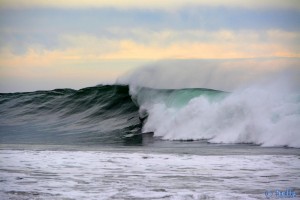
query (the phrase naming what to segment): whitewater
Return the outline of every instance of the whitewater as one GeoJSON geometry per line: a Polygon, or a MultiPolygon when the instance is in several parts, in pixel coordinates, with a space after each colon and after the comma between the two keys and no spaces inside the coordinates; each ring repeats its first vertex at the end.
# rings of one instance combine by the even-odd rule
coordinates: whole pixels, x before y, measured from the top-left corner
{"type": "Polygon", "coordinates": [[[148,100],[141,102],[141,106],[140,110],[146,110],[148,117],[146,122],[143,128],[143,132],[154,132],[154,135],[168,140],[197,140],[204,139],[212,143],[250,143],[265,146],[279,146],[300,147],[300,97],[298,93],[294,93],[287,87],[282,86],[278,88],[278,83],[271,83],[264,85],[254,85],[229,93],[202,90],[192,89],[181,91],[175,91],[164,100],[158,99],[157,101],[149,103],[148,100]],[[176,105],[176,101],[184,101],[187,97],[192,99],[183,105],[176,105]],[[193,94],[198,91],[200,93],[192,98],[193,94]]]}
{"type": "Polygon", "coordinates": [[[0,188],[1,199],[45,199],[49,200],[68,199],[124,199],[128,200],[133,199],[141,200],[146,199],[190,200],[195,199],[240,199],[245,200],[266,199],[265,190],[285,189],[291,186],[299,194],[299,156],[283,155],[279,156],[273,155],[238,155],[222,156],[218,155],[208,156],[181,154],[160,154],[135,152],[91,151],[76,151],[14,150],[1,150],[0,155],[2,161],[0,173],[1,177],[0,188]]]}

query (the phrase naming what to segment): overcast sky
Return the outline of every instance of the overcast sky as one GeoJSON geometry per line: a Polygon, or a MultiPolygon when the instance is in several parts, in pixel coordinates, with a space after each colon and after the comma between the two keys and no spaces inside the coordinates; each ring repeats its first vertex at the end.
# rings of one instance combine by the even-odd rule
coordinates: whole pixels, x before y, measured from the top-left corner
{"type": "Polygon", "coordinates": [[[293,63],[300,55],[300,3],[296,0],[266,0],[262,1],[212,0],[208,1],[196,0],[175,0],[153,1],[130,0],[126,1],[115,0],[105,1],[88,0],[84,1],[74,0],[59,1],[55,0],[49,1],[29,0],[25,1],[17,0],[1,0],[0,8],[0,92],[31,91],[35,90],[61,88],[78,88],[95,85],[101,83],[112,83],[120,76],[129,70],[161,60],[181,59],[196,60],[200,59],[281,58],[293,58],[293,63]]]}

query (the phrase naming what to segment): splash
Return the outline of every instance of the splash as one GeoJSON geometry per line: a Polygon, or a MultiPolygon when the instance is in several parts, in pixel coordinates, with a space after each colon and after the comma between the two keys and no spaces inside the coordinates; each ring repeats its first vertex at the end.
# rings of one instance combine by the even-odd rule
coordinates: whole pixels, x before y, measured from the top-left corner
{"type": "Polygon", "coordinates": [[[155,136],[168,140],[199,140],[204,139],[212,143],[250,143],[265,146],[279,146],[300,147],[300,95],[291,90],[285,82],[287,80],[276,80],[263,85],[257,84],[242,88],[230,93],[222,93],[214,94],[215,98],[211,98],[211,94],[204,94],[191,99],[187,104],[181,107],[170,106],[167,101],[156,102],[151,104],[143,103],[139,109],[147,110],[148,118],[143,128],[143,132],[154,132],[155,136]]]}

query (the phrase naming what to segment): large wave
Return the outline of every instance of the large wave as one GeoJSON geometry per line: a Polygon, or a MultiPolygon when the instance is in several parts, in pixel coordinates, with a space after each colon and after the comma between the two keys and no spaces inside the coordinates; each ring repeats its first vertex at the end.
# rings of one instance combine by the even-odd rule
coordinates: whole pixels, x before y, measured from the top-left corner
{"type": "Polygon", "coordinates": [[[266,146],[279,146],[300,147],[300,95],[292,92],[283,87],[279,90],[276,84],[261,86],[256,85],[241,89],[232,93],[208,89],[162,89],[140,88],[129,96],[129,87],[120,85],[91,87],[79,90],[64,89],[26,93],[0,94],[0,134],[1,143],[38,143],[67,144],[98,144],[121,142],[140,135],[147,132],[153,132],[155,137],[168,140],[197,140],[204,139],[212,143],[251,143],[266,146]]]}
{"type": "MultiPolygon", "coordinates": [[[[284,77],[276,76],[270,77],[264,81],[255,81],[236,88],[228,92],[210,89],[215,87],[202,88],[191,87],[185,73],[182,73],[184,78],[180,78],[180,73],[175,69],[177,76],[164,76],[171,70],[166,70],[161,73],[157,69],[145,68],[146,76],[140,72],[136,73],[120,85],[101,85],[78,90],[66,89],[61,89],[23,93],[0,94],[0,143],[71,144],[89,144],[98,145],[117,143],[128,144],[140,144],[144,133],[152,132],[155,137],[165,140],[205,140],[211,143],[249,143],[264,146],[277,146],[300,147],[300,89],[291,83],[299,76],[292,76],[281,73],[284,77]],[[168,86],[158,84],[176,82],[176,89],[160,89],[168,86]],[[183,82],[187,85],[179,85],[179,81],[183,82]],[[155,75],[159,75],[158,79],[155,75]]],[[[216,67],[213,71],[218,71],[219,76],[214,76],[210,70],[200,76],[209,76],[209,80],[219,80],[219,84],[225,83],[228,78],[226,74],[222,74],[216,67]],[[220,81],[221,77],[225,77],[225,81],[220,81]]],[[[200,80],[208,86],[215,82],[200,80]]],[[[213,63],[209,62],[207,68],[208,70],[213,63]]]]}

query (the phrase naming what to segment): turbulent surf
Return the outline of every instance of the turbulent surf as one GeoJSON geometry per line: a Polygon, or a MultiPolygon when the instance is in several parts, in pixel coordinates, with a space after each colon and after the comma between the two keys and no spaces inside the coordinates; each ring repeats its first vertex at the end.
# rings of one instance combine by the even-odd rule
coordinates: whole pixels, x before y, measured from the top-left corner
{"type": "Polygon", "coordinates": [[[84,144],[88,145],[123,144],[140,144],[141,136],[146,133],[153,133],[154,138],[166,140],[204,140],[211,143],[251,143],[264,146],[279,146],[300,147],[300,95],[285,90],[279,91],[273,86],[267,89],[255,86],[244,88],[230,93],[222,91],[199,88],[175,89],[155,89],[143,87],[133,88],[127,85],[100,85],[79,90],[67,89],[59,89],[48,91],[40,91],[24,93],[6,93],[0,94],[0,137],[1,143],[44,144],[84,144]]]}

